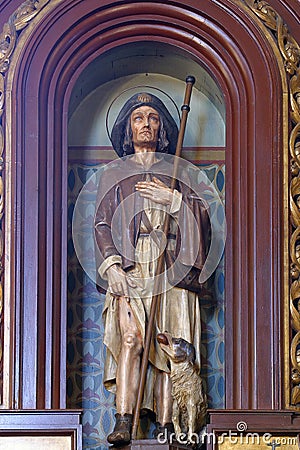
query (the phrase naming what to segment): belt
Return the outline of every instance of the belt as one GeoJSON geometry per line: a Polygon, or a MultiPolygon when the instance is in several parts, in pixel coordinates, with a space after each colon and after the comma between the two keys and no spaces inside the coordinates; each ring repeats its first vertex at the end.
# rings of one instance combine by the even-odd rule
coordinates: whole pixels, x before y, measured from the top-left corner
{"type": "MultiPolygon", "coordinates": [[[[150,233],[146,232],[140,232],[139,235],[139,237],[145,237],[150,236],[150,233]]],[[[174,240],[176,239],[176,235],[174,234],[169,233],[168,235],[168,239],[174,239],[174,240]]],[[[153,231],[155,231],[154,229],[153,231]]]]}

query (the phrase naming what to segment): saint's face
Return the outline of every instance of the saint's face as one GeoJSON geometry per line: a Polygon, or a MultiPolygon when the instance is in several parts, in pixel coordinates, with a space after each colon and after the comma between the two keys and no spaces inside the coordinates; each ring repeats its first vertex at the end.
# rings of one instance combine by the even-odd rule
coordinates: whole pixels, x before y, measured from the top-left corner
{"type": "Polygon", "coordinates": [[[150,151],[155,151],[156,149],[158,138],[160,126],[160,120],[158,112],[154,108],[147,106],[141,106],[134,110],[131,114],[130,120],[132,132],[132,136],[135,152],[150,151]]]}

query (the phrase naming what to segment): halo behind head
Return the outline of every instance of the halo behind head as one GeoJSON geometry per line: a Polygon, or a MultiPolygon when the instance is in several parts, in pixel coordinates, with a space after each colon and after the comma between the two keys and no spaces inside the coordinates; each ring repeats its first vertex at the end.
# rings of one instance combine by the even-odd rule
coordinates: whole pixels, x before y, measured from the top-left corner
{"type": "MultiPolygon", "coordinates": [[[[160,150],[166,153],[175,154],[178,135],[178,129],[175,121],[162,101],[155,95],[145,92],[135,94],[129,98],[121,109],[116,119],[112,129],[111,140],[113,147],[117,154],[121,157],[124,155],[124,147],[123,147],[127,124],[131,114],[134,110],[141,106],[149,106],[155,109],[160,114],[168,142],[168,146],[164,149],[160,150]]],[[[126,154],[130,154],[134,153],[133,147],[130,149],[126,149],[126,154]]]]}

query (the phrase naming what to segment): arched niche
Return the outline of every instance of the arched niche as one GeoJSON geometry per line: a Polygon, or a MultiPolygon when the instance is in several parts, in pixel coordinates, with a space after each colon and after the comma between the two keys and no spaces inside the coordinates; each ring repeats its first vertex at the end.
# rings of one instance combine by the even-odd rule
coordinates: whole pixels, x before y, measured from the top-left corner
{"type": "Polygon", "coordinates": [[[190,59],[210,73],[223,93],[226,113],[226,215],[228,230],[226,249],[226,337],[225,407],[240,409],[278,409],[284,407],[287,394],[281,390],[285,359],[280,344],[284,338],[285,297],[287,293],[284,283],[287,279],[286,209],[287,157],[284,152],[288,145],[287,114],[287,85],[279,49],[247,3],[224,0],[218,3],[207,1],[199,6],[197,1],[176,2],[166,5],[160,2],[136,2],[124,3],[64,0],[44,2],[42,9],[18,37],[5,78],[5,121],[0,122],[5,129],[6,187],[6,226],[11,232],[5,234],[5,298],[4,406],[20,408],[64,408],[66,403],[67,209],[67,145],[68,113],[74,86],[86,67],[106,52],[122,45],[146,41],[163,43],[189,55],[190,59]]]}
{"type": "MultiPolygon", "coordinates": [[[[68,407],[77,407],[79,398],[84,407],[83,424],[93,424],[88,442],[96,446],[106,441],[105,437],[113,427],[115,410],[113,404],[113,396],[104,389],[102,379],[104,366],[103,327],[101,316],[104,300],[97,290],[93,232],[91,219],[94,215],[97,190],[97,170],[117,157],[112,150],[108,134],[120,108],[127,98],[139,91],[152,92],[164,101],[178,123],[179,113],[169,97],[175,102],[179,111],[183,101],[186,75],[191,72],[196,79],[192,97],[182,156],[200,168],[219,195],[220,201],[224,202],[225,153],[226,115],[223,94],[213,78],[199,63],[190,58],[189,54],[171,45],[157,42],[138,42],[117,47],[96,58],[79,76],[72,92],[69,105],[68,138],[68,209],[69,213],[68,258],[68,328],[67,381],[68,407]],[[106,119],[108,119],[108,130],[106,130],[106,119]]],[[[202,321],[198,325],[202,332],[202,372],[211,408],[222,408],[225,404],[224,381],[225,377],[224,360],[224,259],[222,258],[210,283],[211,300],[208,300],[208,293],[200,300],[202,321]]],[[[151,435],[151,428],[144,423],[144,436],[151,435]]]]}
{"type": "MultiPolygon", "coordinates": [[[[136,90],[151,88],[162,89],[165,93],[161,93],[170,106],[172,113],[178,123],[178,113],[167,96],[172,91],[172,98],[180,108],[187,73],[196,73],[196,82],[192,102],[193,109],[198,120],[193,122],[193,117],[189,117],[190,125],[185,136],[185,146],[225,146],[225,105],[222,93],[210,74],[187,54],[174,46],[157,42],[145,42],[128,44],[114,48],[94,60],[80,75],[72,92],[69,108],[69,134],[68,141],[70,146],[91,145],[111,146],[106,127],[106,115],[111,103],[115,100],[115,108],[119,107],[129,89],[133,95],[135,86],[142,86],[136,90]],[[175,86],[171,88],[172,82],[175,86]]],[[[111,127],[113,118],[110,116],[109,126],[111,127]]]]}

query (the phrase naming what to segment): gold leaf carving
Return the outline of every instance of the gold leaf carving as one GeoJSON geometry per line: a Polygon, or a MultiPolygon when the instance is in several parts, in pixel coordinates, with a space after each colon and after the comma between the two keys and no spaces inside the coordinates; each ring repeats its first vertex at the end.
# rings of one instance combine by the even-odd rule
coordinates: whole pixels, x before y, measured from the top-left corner
{"type": "MultiPolygon", "coordinates": [[[[300,388],[298,385],[292,388],[291,399],[291,403],[292,405],[296,405],[300,403],[300,388]]],[[[298,381],[299,383],[299,380],[298,381]]]]}
{"type": "MultiPolygon", "coordinates": [[[[300,362],[300,350],[299,346],[300,338],[300,332],[298,331],[292,340],[291,345],[290,351],[291,357],[291,364],[292,366],[291,375],[292,388],[291,393],[291,405],[295,405],[299,404],[300,400],[300,362]]],[[[297,326],[296,323],[292,325],[297,326]]]]}
{"type": "Polygon", "coordinates": [[[290,107],[290,117],[291,127],[289,140],[290,166],[290,219],[291,223],[290,248],[290,258],[291,262],[290,273],[290,311],[291,333],[292,339],[290,343],[291,378],[291,393],[290,391],[291,404],[300,407],[300,303],[300,191],[300,83],[300,48],[298,44],[290,33],[286,25],[279,14],[264,0],[244,0],[244,2],[260,19],[269,30],[269,32],[277,45],[282,57],[282,62],[286,72],[289,89],[290,107]]]}
{"type": "Polygon", "coordinates": [[[290,134],[289,145],[292,164],[290,187],[290,210],[291,224],[293,228],[290,243],[290,257],[292,262],[290,296],[290,307],[292,336],[294,336],[292,340],[290,349],[291,357],[291,383],[292,387],[291,394],[291,404],[298,407],[300,406],[300,373],[299,366],[300,344],[299,340],[300,322],[300,310],[299,305],[300,289],[300,285],[299,281],[300,277],[299,257],[300,237],[300,183],[299,179],[300,169],[300,80],[299,57],[299,47],[294,40],[288,38],[284,47],[289,49],[285,56],[288,60],[285,66],[288,73],[292,75],[290,79],[290,105],[292,128],[290,134]]]}
{"type": "Polygon", "coordinates": [[[281,17],[266,1],[258,0],[243,0],[251,9],[264,23],[272,32],[274,39],[275,39],[283,57],[283,63],[287,72],[291,75],[296,71],[299,64],[300,56],[300,50],[298,44],[289,32],[288,27],[283,22],[281,17]]]}
{"type": "Polygon", "coordinates": [[[291,113],[291,119],[292,119],[294,123],[298,124],[298,126],[293,131],[293,141],[295,142],[296,137],[294,135],[298,135],[299,137],[300,119],[300,76],[299,71],[300,69],[298,68],[295,75],[291,78],[290,85],[290,91],[291,113]]]}
{"type": "MultiPolygon", "coordinates": [[[[290,294],[291,296],[290,307],[291,319],[293,328],[296,329],[300,330],[300,314],[299,316],[300,308],[300,295],[299,297],[300,289],[300,283],[299,279],[298,279],[292,283],[291,288],[290,294]]],[[[299,271],[298,273],[298,277],[299,277],[299,271]]]]}
{"type": "Polygon", "coordinates": [[[296,229],[292,235],[291,237],[291,241],[290,242],[292,251],[291,253],[291,257],[292,263],[296,266],[299,271],[300,269],[300,229],[298,228],[296,228],[296,229]]]}
{"type": "Polygon", "coordinates": [[[290,191],[290,198],[291,218],[292,222],[295,228],[300,226],[300,178],[297,176],[291,180],[290,191]]]}
{"type": "Polygon", "coordinates": [[[4,154],[3,153],[4,143],[4,136],[2,127],[0,127],[0,155],[4,154]]]}
{"type": "Polygon", "coordinates": [[[293,338],[291,342],[291,360],[293,369],[295,372],[295,370],[299,372],[300,366],[300,350],[299,346],[300,340],[300,331],[298,331],[293,338]]]}
{"type": "Polygon", "coordinates": [[[14,22],[15,28],[18,32],[19,31],[26,27],[29,22],[34,18],[47,3],[49,3],[49,0],[39,0],[41,1],[33,0],[27,0],[17,9],[13,16],[14,18],[14,22]]]}
{"type": "Polygon", "coordinates": [[[0,36],[0,72],[4,74],[8,70],[10,61],[10,57],[15,47],[16,39],[16,31],[11,20],[4,25],[2,34],[0,36]]]}
{"type": "MultiPolygon", "coordinates": [[[[0,219],[1,221],[3,217],[4,205],[4,198],[3,193],[4,195],[3,177],[0,177],[0,219]]],[[[3,249],[0,241],[0,255],[3,255],[3,249]]],[[[0,165],[1,163],[1,157],[0,159],[0,165]]]]}
{"type": "Polygon", "coordinates": [[[276,30],[277,14],[271,6],[266,1],[254,0],[248,0],[246,2],[251,9],[255,11],[256,15],[264,22],[267,27],[273,30],[276,30]]]}
{"type": "MultiPolygon", "coordinates": [[[[0,120],[1,118],[3,113],[4,99],[4,77],[0,72],[0,120]]],[[[0,143],[0,147],[1,149],[1,145],[0,143]]]]}
{"type": "MultiPolygon", "coordinates": [[[[295,161],[299,168],[300,158],[300,115],[299,117],[299,122],[292,130],[290,136],[290,145],[289,143],[290,148],[290,152],[292,157],[295,161]]],[[[290,118],[296,117],[296,115],[294,115],[290,118]]]]}
{"type": "Polygon", "coordinates": [[[34,0],[27,0],[13,13],[8,22],[4,25],[3,30],[0,36],[0,72],[4,74],[8,70],[10,62],[10,58],[16,46],[17,40],[21,30],[25,28],[30,22],[45,6],[51,0],[42,0],[38,1],[34,0]]]}
{"type": "Polygon", "coordinates": [[[0,315],[2,315],[3,309],[3,288],[1,284],[0,285],[0,315]]]}
{"type": "Polygon", "coordinates": [[[286,71],[292,75],[293,75],[296,70],[299,63],[300,58],[300,54],[299,47],[297,43],[291,35],[290,36],[287,26],[283,22],[280,16],[278,16],[277,21],[277,36],[278,40],[279,48],[281,52],[284,57],[286,71]]]}

